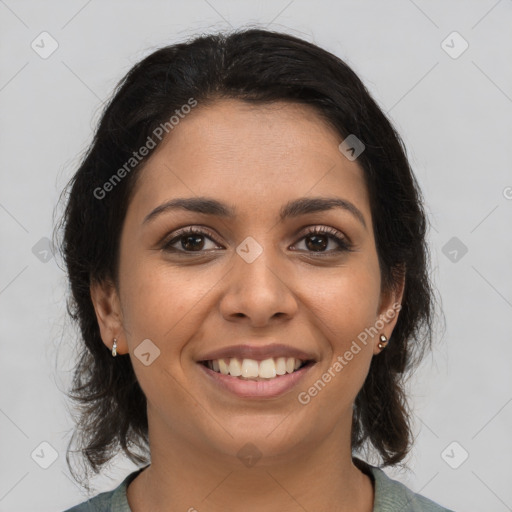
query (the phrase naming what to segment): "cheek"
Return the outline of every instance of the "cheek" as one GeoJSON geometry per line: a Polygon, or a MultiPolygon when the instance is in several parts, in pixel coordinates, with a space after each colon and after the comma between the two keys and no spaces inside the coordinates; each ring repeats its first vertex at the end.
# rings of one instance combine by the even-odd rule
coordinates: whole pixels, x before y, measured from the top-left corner
{"type": "Polygon", "coordinates": [[[329,354],[321,364],[321,375],[308,389],[302,389],[301,402],[311,401],[324,417],[328,416],[332,422],[349,411],[366,378],[373,355],[373,340],[364,330],[374,325],[379,301],[379,284],[369,272],[357,272],[347,268],[335,279],[325,280],[322,292],[317,291],[311,299],[314,303],[316,320],[324,345],[325,353],[329,354]]]}
{"type": "Polygon", "coordinates": [[[180,268],[165,261],[156,252],[142,257],[127,257],[121,269],[123,314],[124,325],[128,332],[129,342],[132,349],[144,339],[149,338],[163,351],[176,353],[180,351],[198,323],[197,316],[202,310],[202,301],[208,294],[219,278],[215,279],[215,273],[207,269],[199,270],[197,266],[192,266],[180,268]]]}
{"type": "Polygon", "coordinates": [[[192,279],[167,264],[158,261],[150,256],[145,259],[126,258],[120,277],[123,281],[121,299],[123,306],[123,324],[128,342],[131,360],[137,379],[149,402],[156,406],[168,403],[172,396],[182,396],[182,388],[176,384],[176,377],[182,373],[182,351],[200,323],[198,317],[201,307],[201,299],[212,286],[199,279],[192,279]],[[141,343],[148,338],[155,347],[149,343],[150,364],[146,365],[143,359],[139,359],[141,343]]]}
{"type": "Polygon", "coordinates": [[[324,339],[326,353],[331,354],[322,364],[322,380],[315,389],[310,389],[311,393],[318,394],[317,406],[331,407],[336,404],[332,412],[334,416],[349,407],[364,383],[373,355],[373,338],[368,334],[369,330],[376,323],[380,296],[380,274],[376,257],[358,258],[357,263],[336,269],[331,273],[315,280],[314,292],[309,295],[309,306],[315,313],[316,321],[324,339]]]}
{"type": "Polygon", "coordinates": [[[326,336],[333,344],[342,348],[348,339],[357,335],[376,321],[380,296],[380,273],[375,270],[374,262],[362,259],[359,263],[334,269],[327,274],[319,275],[315,280],[315,286],[311,288],[308,300],[311,306],[316,312],[323,325],[327,326],[326,336]]]}

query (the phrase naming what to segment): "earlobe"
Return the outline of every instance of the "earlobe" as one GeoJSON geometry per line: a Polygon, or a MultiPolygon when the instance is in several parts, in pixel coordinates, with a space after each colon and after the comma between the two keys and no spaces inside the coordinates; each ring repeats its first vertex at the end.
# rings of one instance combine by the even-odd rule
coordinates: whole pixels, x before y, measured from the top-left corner
{"type": "Polygon", "coordinates": [[[120,354],[127,353],[128,351],[122,323],[122,316],[118,294],[114,284],[108,281],[92,281],[90,285],[90,295],[95,311],[100,331],[101,337],[103,342],[109,350],[113,349],[114,338],[116,340],[116,352],[120,354]]]}
{"type": "MultiPolygon", "coordinates": [[[[397,322],[402,305],[402,301],[405,288],[405,268],[403,266],[398,273],[398,278],[390,289],[381,296],[378,319],[376,325],[380,331],[380,336],[374,348],[374,353],[378,354],[392,341],[391,336],[397,322]]],[[[397,274],[394,275],[396,280],[397,274]]]]}

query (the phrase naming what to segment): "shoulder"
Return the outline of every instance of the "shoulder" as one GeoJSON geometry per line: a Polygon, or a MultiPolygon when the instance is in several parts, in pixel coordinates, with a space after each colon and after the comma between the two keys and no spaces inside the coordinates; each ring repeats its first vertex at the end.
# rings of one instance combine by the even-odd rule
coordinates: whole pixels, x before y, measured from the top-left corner
{"type": "Polygon", "coordinates": [[[86,501],[64,511],[65,512],[112,512],[112,502],[113,496],[117,489],[102,493],[86,501]]]}
{"type": "Polygon", "coordinates": [[[425,497],[415,493],[401,483],[388,477],[384,471],[376,467],[368,466],[374,478],[375,484],[375,495],[374,512],[395,512],[398,510],[402,512],[454,512],[425,497]]]}
{"type": "MultiPolygon", "coordinates": [[[[375,488],[375,498],[373,512],[453,512],[429,499],[413,492],[401,483],[388,477],[381,469],[358,460],[357,465],[373,477],[375,488]]],[[[126,497],[126,489],[129,483],[145,468],[141,469],[128,475],[122,483],[112,491],[104,492],[80,504],[63,512],[131,512],[126,497]]]]}
{"type": "Polygon", "coordinates": [[[65,512],[131,512],[127,498],[127,488],[130,482],[148,466],[146,466],[131,473],[114,489],[110,491],[104,492],[86,501],[64,511],[65,512]]]}

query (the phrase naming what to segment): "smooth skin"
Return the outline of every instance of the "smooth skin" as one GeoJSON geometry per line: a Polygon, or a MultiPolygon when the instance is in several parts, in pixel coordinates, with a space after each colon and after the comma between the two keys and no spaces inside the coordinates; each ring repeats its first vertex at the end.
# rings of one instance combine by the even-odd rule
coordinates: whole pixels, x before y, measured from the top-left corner
{"type": "Polygon", "coordinates": [[[300,404],[297,393],[307,391],[350,347],[359,334],[382,318],[386,325],[378,332],[390,338],[399,314],[389,320],[386,313],[401,301],[404,282],[394,291],[382,289],[369,201],[362,168],[339,152],[340,137],[311,107],[285,102],[261,105],[225,99],[196,107],[156,148],[141,172],[125,218],[121,238],[118,288],[108,283],[93,283],[91,293],[103,340],[109,351],[116,337],[118,354],[129,354],[138,380],[147,398],[151,465],[128,486],[127,495],[132,512],[188,511],[215,512],[238,509],[246,512],[317,511],[324,510],[372,512],[374,491],[371,480],[353,465],[350,440],[353,403],[366,378],[372,357],[379,357],[379,335],[370,338],[357,355],[306,405],[300,404]],[[294,389],[274,399],[243,399],[212,384],[197,363],[201,356],[213,350],[244,343],[260,344],[287,343],[314,355],[317,362],[294,389]],[[338,197],[350,202],[361,212],[366,226],[351,212],[340,207],[279,221],[279,211],[287,202],[303,197],[338,197]],[[182,210],[166,211],[145,222],[146,215],[173,198],[210,197],[236,209],[234,219],[182,210]],[[160,349],[160,356],[146,367],[133,352],[147,338],[160,349]],[[235,250],[250,235],[264,250],[252,263],[246,262],[235,250]],[[330,235],[305,236],[305,228],[334,229],[353,249],[344,251],[330,235]],[[249,442],[256,447],[262,458],[249,468],[236,454],[249,442]],[[197,239],[175,238],[177,229],[192,226],[210,231],[197,239]]]}

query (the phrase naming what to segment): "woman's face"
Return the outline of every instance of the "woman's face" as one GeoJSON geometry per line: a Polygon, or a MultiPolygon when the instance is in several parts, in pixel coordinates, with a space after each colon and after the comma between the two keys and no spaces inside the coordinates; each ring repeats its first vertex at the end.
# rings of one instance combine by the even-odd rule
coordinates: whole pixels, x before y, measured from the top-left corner
{"type": "Polygon", "coordinates": [[[206,107],[198,106],[173,129],[142,170],[124,222],[120,248],[119,289],[112,290],[96,285],[91,288],[104,342],[110,349],[115,336],[120,354],[129,352],[135,373],[148,401],[150,434],[158,432],[159,442],[178,441],[212,457],[235,456],[241,448],[266,455],[285,456],[313,447],[333,435],[345,439],[349,437],[353,402],[365,379],[381,333],[390,337],[397,315],[390,321],[388,312],[401,297],[382,293],[368,194],[359,164],[346,158],[338,148],[341,138],[308,107],[284,103],[257,106],[234,100],[221,100],[206,107]],[[178,199],[211,201],[197,209],[162,207],[178,199]],[[292,363],[282,357],[310,361],[304,368],[271,378],[292,363]],[[221,374],[225,364],[234,375],[242,371],[248,378],[221,374]],[[179,235],[178,230],[190,227],[202,233],[179,235]],[[340,206],[320,206],[327,199],[339,200],[340,206]],[[377,324],[378,334],[373,337],[364,332],[377,324]],[[316,226],[320,234],[307,233],[316,226]]]}

